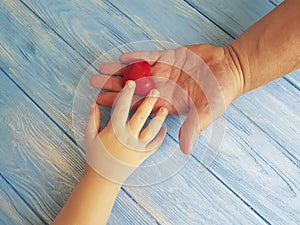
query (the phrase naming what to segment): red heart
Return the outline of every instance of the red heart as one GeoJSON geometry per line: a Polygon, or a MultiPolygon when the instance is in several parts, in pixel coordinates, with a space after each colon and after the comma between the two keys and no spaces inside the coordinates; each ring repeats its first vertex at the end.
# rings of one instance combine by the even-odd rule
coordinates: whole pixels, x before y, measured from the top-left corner
{"type": "Polygon", "coordinates": [[[122,82],[122,86],[124,86],[127,81],[128,80],[132,80],[136,81],[136,86],[135,93],[138,94],[144,95],[148,93],[151,89],[155,88],[155,83],[153,79],[151,77],[151,66],[147,61],[143,60],[134,60],[127,68],[123,75],[122,82]]]}

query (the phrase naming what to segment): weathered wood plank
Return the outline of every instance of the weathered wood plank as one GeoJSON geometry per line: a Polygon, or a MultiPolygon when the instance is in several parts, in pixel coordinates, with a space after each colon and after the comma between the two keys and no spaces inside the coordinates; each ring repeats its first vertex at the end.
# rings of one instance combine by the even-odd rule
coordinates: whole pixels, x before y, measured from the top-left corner
{"type": "MultiPolygon", "coordinates": [[[[280,79],[254,92],[249,93],[238,100],[227,111],[224,117],[227,121],[226,132],[218,156],[210,166],[211,171],[239,195],[268,221],[271,223],[275,223],[279,221],[284,224],[298,224],[300,220],[300,182],[299,140],[300,128],[300,94],[299,90],[290,85],[286,80],[280,79]],[[282,208],[288,209],[281,212],[282,208]],[[262,126],[263,130],[258,127],[262,126]]],[[[208,128],[199,138],[197,145],[193,154],[204,164],[208,158],[204,154],[208,154],[207,145],[211,137],[212,129],[208,128]]],[[[170,134],[175,138],[179,127],[178,122],[170,120],[168,125],[170,134]]],[[[218,129],[223,129],[220,125],[218,129]]]]}
{"type": "MultiPolygon", "coordinates": [[[[270,2],[266,1],[253,2],[243,1],[221,3],[217,1],[206,1],[201,4],[198,2],[189,1],[189,3],[196,7],[202,13],[210,13],[206,15],[225,30],[228,31],[225,25],[230,23],[229,27],[236,30],[239,27],[242,31],[252,24],[268,12],[275,7],[270,2]],[[239,25],[233,24],[232,21],[238,21],[239,25]],[[238,19],[241,18],[245,18],[248,22],[238,19]],[[215,12],[211,12],[212,8],[217,10],[215,12]],[[232,12],[242,12],[237,14],[232,12]],[[220,12],[222,12],[222,16],[220,16],[220,12]],[[226,20],[231,20],[231,23],[226,20]],[[226,8],[223,4],[226,4],[226,8]]],[[[154,7],[162,9],[168,7],[162,4],[165,3],[153,4],[148,4],[142,1],[134,2],[125,6],[118,1],[114,1],[114,6],[119,9],[118,11],[128,15],[134,15],[133,18],[139,22],[142,21],[140,27],[145,30],[150,27],[154,30],[159,30],[158,26],[162,26],[161,22],[157,25],[151,23],[158,19],[161,12],[154,7]],[[145,5],[149,11],[145,16],[142,10],[145,5]]],[[[54,20],[56,11],[60,12],[59,6],[57,4],[55,11],[53,8],[53,15],[48,18],[44,16],[43,9],[48,7],[45,5],[40,5],[43,3],[31,3],[31,5],[47,23],[53,24],[52,20],[54,20]]],[[[171,24],[176,18],[181,16],[175,15],[169,16],[170,12],[172,12],[172,8],[168,10],[168,18],[166,28],[164,34],[159,35],[165,38],[169,36],[179,33],[173,30],[168,30],[169,27],[174,28],[171,24]],[[170,32],[170,34],[165,34],[165,32],[170,32]]],[[[191,34],[191,39],[197,36],[192,34],[194,30],[187,26],[191,24],[188,22],[187,24],[174,27],[176,28],[181,27],[179,29],[191,31],[186,33],[191,34]]],[[[63,18],[56,18],[64,21],[68,21],[67,15],[63,18]]],[[[200,19],[195,16],[194,11],[190,9],[193,18],[200,19]]],[[[55,27],[56,31],[62,34],[64,33],[60,31],[59,27],[55,27]]],[[[176,4],[173,9],[182,7],[183,6],[176,4]]],[[[188,16],[184,12],[184,19],[187,20],[188,16]]],[[[209,40],[209,34],[203,33],[209,40]]],[[[176,40],[180,40],[184,38],[176,37],[176,40]]],[[[190,21],[200,26],[194,20],[190,21]]],[[[76,7],[80,7],[79,3],[76,3],[76,7]]],[[[71,18],[72,11],[69,11],[71,18]]],[[[202,33],[201,28],[198,33],[202,33]]],[[[184,10],[187,11],[188,7],[184,10]]],[[[184,11],[183,8],[180,12],[184,11]]],[[[88,20],[94,22],[93,20],[88,20]]]]}
{"type": "MultiPolygon", "coordinates": [[[[0,76],[1,82],[1,110],[1,118],[3,118],[0,129],[4,141],[1,145],[1,154],[6,157],[1,159],[2,173],[5,177],[18,191],[43,220],[48,223],[52,220],[70,193],[77,180],[80,173],[75,171],[82,171],[83,162],[80,154],[76,153],[76,147],[63,135],[59,129],[54,126],[48,118],[41,113],[29,99],[24,96],[20,90],[15,87],[8,78],[4,76],[0,76]],[[13,102],[13,106],[9,107],[12,103],[11,99],[19,99],[13,102]],[[9,154],[5,151],[9,150],[9,154]]],[[[226,188],[222,186],[207,173],[205,182],[209,187],[198,181],[196,172],[193,179],[187,175],[190,171],[186,170],[181,180],[174,182],[178,189],[175,193],[170,193],[168,197],[174,197],[170,204],[176,206],[181,195],[178,191],[183,191],[187,196],[194,197],[198,195],[198,189],[186,191],[187,185],[189,182],[201,188],[203,193],[212,186],[218,191],[223,190],[222,196],[222,200],[212,200],[215,195],[207,196],[208,200],[200,205],[196,202],[192,203],[194,211],[192,216],[188,211],[180,216],[180,220],[193,222],[211,220],[210,217],[222,224],[222,221],[229,221],[234,224],[238,214],[245,223],[254,224],[259,223],[259,219],[248,212],[248,208],[230,194],[226,188]],[[206,218],[198,217],[196,212],[201,212],[202,208],[213,209],[222,205],[227,205],[230,200],[232,207],[226,207],[228,211],[221,214],[216,211],[206,218]],[[229,215],[228,212],[235,213],[229,215]]],[[[121,201],[117,201],[110,222],[112,224],[127,224],[127,222],[133,223],[154,224],[155,220],[144,215],[138,216],[142,208],[137,208],[130,198],[127,195],[121,194],[121,201]]],[[[142,205],[150,209],[152,204],[149,198],[150,203],[143,200],[143,196],[147,193],[155,197],[161,190],[154,186],[151,193],[148,189],[146,193],[144,188],[135,188],[131,192],[134,197],[139,190],[139,199],[142,205]]],[[[178,222],[177,212],[171,207],[169,207],[168,218],[170,224],[178,222]]],[[[165,144],[170,148],[174,148],[174,142],[165,144]]],[[[164,217],[154,214],[159,220],[164,221],[164,217]]],[[[157,199],[156,204],[160,204],[160,199],[157,199]]],[[[154,211],[156,212],[163,209],[163,207],[154,211]]],[[[160,213],[165,216],[165,211],[160,213]]],[[[166,190],[163,185],[162,190],[166,190]]],[[[167,185],[173,185],[173,182],[167,185]]]]}
{"type": "Polygon", "coordinates": [[[74,56],[74,51],[63,42],[58,40],[57,35],[47,28],[33,15],[29,13],[23,15],[25,10],[29,11],[21,4],[15,1],[4,1],[0,9],[0,21],[2,29],[0,35],[1,66],[4,71],[12,76],[25,92],[32,96],[36,102],[47,112],[51,112],[51,115],[54,119],[68,134],[72,134],[71,123],[71,115],[72,101],[76,86],[87,65],[83,60],[76,60],[74,56]]]}
{"type": "Polygon", "coordinates": [[[58,1],[37,1],[33,2],[27,1],[21,1],[27,6],[37,15],[55,32],[60,36],[77,52],[91,62],[100,54],[102,54],[109,50],[114,48],[119,45],[135,40],[144,40],[149,34],[151,37],[151,29],[148,34],[145,32],[140,32],[138,25],[130,18],[120,12],[108,1],[92,1],[88,2],[80,1],[72,1],[72,5],[67,1],[58,1]],[[125,28],[129,32],[123,32],[125,28]]]}
{"type": "Polygon", "coordinates": [[[300,91],[285,80],[283,79],[278,79],[278,80],[245,95],[236,101],[233,105],[240,108],[243,114],[250,118],[257,126],[261,127],[263,131],[281,146],[283,147],[283,154],[287,154],[288,158],[299,163],[300,157],[300,141],[299,137],[300,131],[300,91]]]}
{"type": "Polygon", "coordinates": [[[20,224],[24,225],[29,224],[44,224],[43,222],[24,202],[11,188],[9,184],[4,180],[1,174],[0,175],[0,197],[1,201],[0,214],[0,224],[6,225],[20,224]]]}
{"type": "MultiPolygon", "coordinates": [[[[286,84],[284,87],[285,90],[284,94],[281,94],[281,98],[272,97],[276,102],[273,101],[269,103],[267,99],[271,96],[275,87],[265,87],[266,94],[260,99],[261,93],[253,94],[256,96],[256,100],[251,99],[253,107],[247,113],[250,118],[252,114],[262,114],[265,116],[260,119],[270,125],[265,127],[264,122],[256,121],[258,126],[259,127],[266,132],[272,131],[266,136],[262,136],[262,138],[257,137],[255,138],[264,140],[259,143],[268,143],[268,135],[272,136],[273,140],[279,139],[279,145],[273,143],[273,149],[280,149],[276,153],[278,157],[273,159],[273,155],[262,154],[262,158],[268,162],[262,167],[267,167],[271,166],[276,171],[280,171],[281,174],[274,174],[274,180],[278,180],[286,183],[285,179],[280,176],[284,176],[288,177],[287,185],[292,185],[297,191],[299,188],[299,183],[295,182],[299,177],[299,157],[294,158],[288,155],[293,154],[299,155],[299,125],[299,107],[295,109],[295,106],[299,105],[299,92],[288,93],[292,87],[286,84]],[[284,161],[292,161],[288,168],[283,167],[276,161],[281,158],[284,161]],[[295,116],[295,120],[284,117],[282,117],[283,113],[290,116],[295,116]],[[283,109],[295,111],[292,113],[282,111],[283,109]],[[294,126],[290,125],[290,121],[295,121],[294,126]],[[276,126],[272,125],[272,121],[277,121],[276,126]],[[281,145],[284,145],[286,149],[281,149],[281,145]],[[257,107],[257,105],[263,105],[266,107],[257,107]],[[292,100],[290,102],[289,100],[291,96],[292,100]],[[268,113],[268,111],[272,111],[272,113],[268,113]],[[283,155],[287,156],[286,159],[283,155]]],[[[256,206],[261,210],[266,211],[262,214],[275,223],[278,220],[297,224],[299,221],[299,217],[297,217],[299,210],[299,205],[295,204],[298,200],[299,193],[297,192],[295,198],[275,201],[270,201],[270,209],[262,207],[250,198],[251,204],[252,206],[256,206]],[[276,216],[278,212],[276,207],[282,208],[287,202],[291,203],[289,207],[293,209],[291,213],[288,209],[288,213],[279,217],[276,216]],[[272,213],[268,216],[269,211],[272,213]]],[[[233,104],[243,111],[244,107],[248,105],[248,102],[241,99],[241,104],[237,103],[233,104]]],[[[274,199],[285,194],[278,191],[274,195],[274,199]]],[[[223,180],[224,180],[230,183],[230,179],[227,179],[226,173],[223,173],[223,180]]],[[[274,86],[286,81],[280,80],[273,83],[274,86]]],[[[274,7],[271,7],[267,9],[263,7],[265,14],[274,7]]],[[[247,18],[249,19],[249,26],[253,24],[255,20],[247,18]]],[[[256,194],[254,189],[248,186],[250,192],[256,194]]],[[[282,87],[275,96],[283,91],[282,87]]],[[[259,128],[255,133],[259,132],[261,135],[262,133],[259,128]]],[[[218,12],[223,7],[219,5],[218,12]]],[[[215,7],[207,7],[207,9],[217,8],[215,7]]],[[[261,15],[253,17],[259,19],[261,15]]],[[[268,193],[268,189],[264,189],[265,193],[268,193]]],[[[288,187],[287,190],[294,194],[288,187]]],[[[244,190],[242,189],[237,192],[244,192],[244,190]]],[[[201,155],[197,155],[201,160],[201,155]]],[[[254,143],[259,140],[253,140],[254,143]]],[[[259,145],[255,145],[258,149],[259,145]]],[[[241,174],[237,170],[236,173],[241,174]]],[[[251,155],[245,158],[252,157],[251,155]]],[[[174,137],[177,136],[175,132],[174,137]]],[[[241,146],[246,149],[245,146],[241,146]]],[[[219,18],[221,21],[222,17],[219,18]]]]}
{"type": "Polygon", "coordinates": [[[300,179],[299,160],[291,157],[285,152],[279,144],[271,139],[257,128],[255,124],[251,123],[237,111],[230,108],[225,115],[228,121],[226,135],[224,139],[223,146],[218,157],[215,162],[211,165],[211,169],[220,177],[228,183],[233,190],[237,190],[240,195],[260,212],[270,223],[274,224],[278,223],[283,224],[299,224],[300,220],[300,179]],[[235,164],[227,164],[227,160],[233,160],[234,157],[235,164]],[[224,164],[228,165],[224,168],[224,164]]]}
{"type": "MultiPolygon", "coordinates": [[[[49,223],[53,220],[67,199],[78,180],[84,169],[85,164],[82,152],[74,144],[36,105],[32,103],[30,99],[6,76],[0,71],[0,119],[1,121],[0,126],[1,142],[0,146],[1,162],[1,174],[12,187],[6,185],[3,189],[8,195],[10,202],[1,206],[2,210],[10,212],[6,217],[0,218],[7,221],[9,217],[14,217],[16,211],[25,218],[16,218],[16,220],[27,220],[24,222],[34,224],[49,223]],[[14,190],[18,191],[18,193],[23,199],[14,198],[14,190]],[[26,201],[27,209],[22,202],[22,199],[26,201]],[[37,221],[36,217],[40,219],[42,221],[37,221]],[[34,213],[29,213],[31,209],[34,213]]],[[[111,224],[118,224],[122,221],[126,224],[133,222],[137,224],[140,222],[147,224],[154,224],[155,220],[134,202],[125,192],[121,191],[115,206],[109,222],[111,224]]]]}
{"type": "Polygon", "coordinates": [[[289,82],[291,82],[292,85],[298,90],[300,90],[300,69],[299,69],[294,72],[290,74],[286,77],[289,82]]]}
{"type": "Polygon", "coordinates": [[[0,77],[1,91],[1,123],[0,127],[1,139],[1,173],[11,184],[39,216],[45,221],[50,222],[58,212],[61,207],[75,184],[79,175],[82,171],[83,165],[83,158],[79,151],[76,151],[76,146],[68,140],[50,120],[33,104],[26,97],[2,72],[0,77]],[[62,184],[65,189],[60,189],[62,184]]]}
{"type": "Polygon", "coordinates": [[[277,5],[278,5],[285,0],[269,0],[272,4],[277,5]]]}
{"type": "MultiPolygon", "coordinates": [[[[125,8],[117,2],[115,5],[116,7],[120,7],[119,11],[125,12],[129,12],[127,13],[135,15],[134,19],[135,18],[140,15],[138,13],[142,14],[143,11],[139,9],[144,8],[140,5],[144,3],[133,3],[126,6],[125,8]]],[[[253,23],[265,13],[272,9],[273,7],[269,2],[265,1],[263,1],[260,6],[261,7],[256,7],[265,12],[261,13],[263,12],[255,13],[251,14],[251,16],[247,16],[249,23],[253,23]]],[[[245,4],[242,2],[238,3],[240,4],[238,8],[242,11],[246,9],[250,12],[249,8],[256,6],[254,3],[245,3],[245,4]],[[251,6],[247,7],[247,4],[251,4],[251,6]]],[[[34,6],[35,11],[36,9],[40,13],[40,17],[47,14],[42,14],[43,10],[38,7],[46,8],[47,4],[46,6],[40,5],[42,3],[37,3],[38,6],[34,6]]],[[[206,6],[203,3],[201,6],[207,9],[210,8],[214,8],[217,6],[215,5],[208,5],[210,4],[217,4],[215,3],[210,3],[208,2],[206,6]]],[[[152,18],[157,18],[157,17],[159,13],[157,11],[157,14],[149,13],[146,15],[150,14],[154,16],[150,18],[146,18],[145,21],[151,21],[152,18]]],[[[50,19],[46,18],[43,18],[43,19],[51,22],[51,18],[54,17],[55,19],[55,15],[52,15],[50,19]]],[[[57,7],[53,12],[58,11],[59,13],[61,10],[57,4],[58,9],[57,7]]],[[[215,17],[219,19],[217,22],[219,23],[220,17],[216,17],[215,13],[211,16],[214,18],[215,17]]],[[[221,5],[217,7],[221,8],[219,9],[226,8],[233,8],[233,6],[231,7],[221,7],[221,5]]],[[[241,22],[240,26],[244,26],[242,27],[245,28],[245,24],[241,22]]],[[[80,7],[79,3],[75,3],[76,7],[80,7]]],[[[63,21],[67,21],[66,17],[65,16],[63,21]]],[[[167,6],[162,6],[158,5],[163,9],[163,8],[167,6]]],[[[228,14],[231,18],[232,15],[229,12],[228,14]]],[[[157,30],[159,28],[154,27],[155,29],[153,30],[157,30]]],[[[235,20],[239,20],[237,18],[233,17],[235,20]]],[[[185,29],[190,30],[190,27],[185,29]]],[[[154,10],[153,10],[149,12],[154,12],[154,10]]],[[[229,3],[227,4],[231,4],[233,3],[229,3]]],[[[56,14],[60,15],[60,13],[56,14]]],[[[139,16],[142,18],[144,17],[139,16]]],[[[171,11],[173,10],[168,10],[171,11]]]]}
{"type": "Polygon", "coordinates": [[[233,0],[229,1],[215,0],[184,0],[187,2],[199,12],[207,17],[223,30],[227,33],[232,37],[235,38],[238,36],[257,21],[269,12],[275,7],[272,3],[266,0],[255,0],[251,1],[243,0],[233,0]]]}
{"type": "MultiPolygon", "coordinates": [[[[145,187],[128,187],[127,190],[153,215],[160,215],[158,222],[161,224],[243,224],[265,224],[266,222],[256,214],[247,212],[249,208],[245,204],[241,204],[239,199],[228,196],[228,189],[224,186],[220,186],[220,184],[216,179],[212,178],[211,173],[201,167],[197,161],[191,159],[185,167],[177,174],[164,182],[154,185],[149,185],[145,187]]],[[[170,145],[175,147],[174,143],[166,141],[166,147],[162,148],[163,152],[170,145]]]]}
{"type": "MultiPolygon", "coordinates": [[[[25,86],[29,84],[25,84],[25,86]]],[[[51,45],[49,45],[50,47],[51,45]]],[[[64,96],[62,95],[62,96],[64,96]]],[[[47,106],[47,105],[45,104],[47,106]]],[[[34,92],[33,92],[34,93],[34,92]]],[[[62,112],[63,112],[63,111],[62,112]]],[[[63,113],[62,113],[63,114],[63,113]]]]}
{"type": "MultiPolygon", "coordinates": [[[[17,142],[21,144],[15,146],[14,150],[17,152],[12,151],[11,157],[18,158],[18,151],[22,150],[22,157],[26,159],[24,163],[30,165],[30,157],[35,156],[33,157],[37,158],[37,162],[31,162],[34,166],[40,173],[35,173],[29,168],[24,165],[22,166],[28,169],[27,173],[31,175],[33,178],[28,180],[23,178],[18,172],[20,168],[16,168],[16,164],[14,162],[10,167],[6,167],[5,172],[6,176],[10,178],[10,180],[14,185],[19,187],[25,190],[23,193],[28,200],[29,203],[32,204],[36,211],[39,212],[46,217],[47,221],[49,221],[57,211],[57,209],[49,209],[49,207],[45,207],[46,202],[48,202],[47,197],[48,199],[47,193],[55,192],[48,189],[50,188],[44,188],[44,184],[46,187],[51,186],[56,186],[59,191],[62,187],[65,191],[60,198],[62,202],[66,199],[70,189],[78,177],[80,172],[74,173],[73,178],[71,177],[67,187],[65,185],[63,182],[59,182],[59,184],[55,183],[57,181],[62,181],[63,179],[59,177],[63,175],[58,174],[59,178],[55,177],[51,172],[54,169],[42,169],[44,165],[44,161],[48,162],[49,166],[52,162],[51,157],[55,156],[55,162],[59,164],[61,163],[64,165],[58,165],[57,167],[61,166],[64,167],[68,167],[68,163],[74,166],[74,162],[73,163],[69,162],[63,162],[63,163],[59,160],[61,156],[58,152],[52,153],[56,150],[51,150],[51,155],[43,154],[42,156],[36,153],[37,149],[36,148],[36,144],[37,140],[29,141],[33,137],[37,135],[31,133],[30,135],[23,138],[17,142]],[[30,185],[34,181],[41,186],[43,191],[38,194],[37,193],[38,188],[34,188],[31,190],[30,185]],[[52,182],[49,186],[48,180],[50,176],[52,182]],[[30,191],[34,191],[35,194],[28,194],[30,191]],[[39,180],[39,176],[43,178],[39,180]],[[26,141],[26,137],[29,139],[26,141]],[[48,209],[51,212],[47,212],[48,209]],[[32,149],[32,151],[28,150],[32,149]],[[54,180],[53,175],[55,178],[54,180]],[[25,145],[25,147],[22,146],[25,145]],[[42,172],[45,171],[45,173],[42,172]]],[[[30,120],[30,121],[37,117],[37,112],[29,113],[27,107],[23,106],[21,115],[18,115],[19,120],[18,120],[20,128],[16,129],[17,130],[22,130],[21,128],[29,129],[28,132],[30,132],[32,128],[37,129],[35,126],[42,127],[38,129],[43,129],[45,133],[42,139],[42,143],[39,143],[40,149],[44,149],[48,150],[49,146],[55,149],[65,146],[61,143],[62,139],[52,132],[56,132],[57,128],[53,128],[51,125],[45,124],[35,123],[33,122],[28,124],[26,121],[30,120]],[[48,136],[50,136],[54,139],[55,143],[47,141],[48,136]]],[[[225,194],[224,200],[225,198],[227,202],[229,199],[235,203],[235,211],[240,214],[243,218],[247,218],[249,221],[249,223],[256,223],[260,221],[254,216],[253,216],[251,211],[230,193],[225,189],[222,185],[215,181],[213,177],[210,177],[211,181],[214,185],[219,187],[215,189],[223,189],[225,194]]],[[[30,18],[26,18],[29,24],[31,21],[31,25],[35,31],[41,33],[41,37],[44,30],[40,28],[40,26],[35,24],[30,18]]],[[[59,46],[60,48],[65,50],[64,52],[68,52],[66,48],[66,50],[57,42],[56,45],[51,45],[47,45],[45,49],[49,48],[52,51],[56,51],[55,46],[59,46]]],[[[65,137],[63,133],[62,135],[61,133],[63,141],[65,138],[67,139],[66,144],[71,146],[66,146],[66,149],[73,149],[73,143],[65,137]]],[[[10,26],[14,23],[13,25],[21,29],[21,25],[16,25],[19,23],[13,21],[9,16],[9,24],[10,26]]],[[[38,51],[43,51],[44,49],[42,45],[37,44],[36,49],[36,55],[41,53],[38,51]]],[[[227,215],[223,214],[220,218],[224,218],[225,215],[230,221],[236,219],[236,214],[235,216],[227,215]]],[[[26,9],[21,7],[16,11],[22,12],[23,17],[27,16],[26,9]]],[[[25,71],[23,73],[23,77],[27,77],[29,74],[26,68],[22,67],[25,71]]],[[[157,214],[154,216],[162,221],[161,217],[163,217],[163,213],[157,214]]],[[[146,192],[141,192],[138,197],[143,200],[143,196],[147,194],[146,192]]],[[[66,158],[65,160],[74,160],[66,154],[64,157],[66,158]]],[[[39,95],[35,95],[29,92],[37,101],[39,95]]],[[[55,171],[56,173],[65,170],[66,168],[58,170],[57,168],[55,171]]],[[[176,216],[172,213],[173,217],[174,223],[176,223],[176,216]]],[[[8,63],[3,66],[8,67],[13,65],[13,64],[8,63]]],[[[19,60],[18,64],[22,65],[24,60],[19,60]]],[[[48,115],[52,111],[47,109],[50,107],[45,107],[45,110],[48,110],[48,115]]],[[[218,200],[212,202],[217,205],[220,204],[218,200]]],[[[201,211],[201,208],[195,208],[195,214],[197,211],[201,211]]],[[[168,207],[166,202],[165,204],[167,209],[172,210],[172,207],[168,207]]],[[[154,189],[152,194],[158,193],[159,191],[154,189]]],[[[61,194],[57,191],[53,194],[57,194],[54,196],[58,196],[61,194]]],[[[48,82],[44,77],[39,79],[45,81],[43,82],[48,82]]],[[[20,97],[12,96],[13,99],[20,99],[20,97]]],[[[37,73],[32,70],[34,75],[38,78],[37,73]]],[[[56,203],[52,203],[58,207],[56,208],[62,207],[56,203]]],[[[8,134],[8,139],[13,139],[12,136],[8,134]]],[[[147,206],[148,202],[143,201],[142,203],[147,206]]],[[[54,43],[54,40],[49,40],[49,43],[54,43]]],[[[24,91],[28,91],[28,89],[22,87],[24,91]]],[[[197,192],[194,192],[192,196],[197,195],[197,192]]],[[[39,121],[43,121],[45,119],[36,119],[39,121]]],[[[218,212],[214,217],[218,218],[218,212]]],[[[136,197],[133,191],[132,196],[136,197]]],[[[76,150],[74,154],[79,154],[76,150]]],[[[155,203],[159,206],[159,201],[155,203]]],[[[51,74],[47,73],[48,76],[51,76],[51,74]]],[[[14,51],[6,51],[12,53],[14,51]]],[[[61,63],[65,63],[62,59],[61,63]]],[[[54,84],[51,88],[55,88],[54,84]]],[[[41,138],[38,134],[37,138],[41,138]]],[[[47,38],[46,35],[42,38],[47,38]]],[[[14,115],[9,114],[10,117],[14,115]]],[[[26,32],[24,36],[26,38],[26,32]]],[[[14,70],[8,70],[9,72],[14,70]]],[[[22,84],[25,86],[25,82],[22,84]]],[[[46,92],[42,96],[43,98],[46,92]]],[[[222,222],[222,219],[218,220],[222,222]]],[[[18,55],[16,53],[16,58],[18,55]]],[[[29,80],[32,82],[34,80],[29,80]]],[[[154,201],[156,199],[151,199],[154,201]]],[[[225,202],[221,204],[226,204],[225,202]]],[[[179,187],[179,185],[175,184],[179,187]]],[[[172,204],[174,205],[174,201],[172,204]]],[[[56,86],[59,87],[59,85],[56,86]]]]}
{"type": "MultiPolygon", "coordinates": [[[[222,205],[236,205],[239,199],[233,199],[226,197],[228,201],[233,201],[233,203],[223,202],[224,198],[216,200],[209,200],[204,203],[201,198],[202,205],[199,205],[199,201],[195,200],[196,196],[206,193],[208,189],[212,186],[219,190],[224,190],[222,197],[225,192],[226,188],[217,181],[214,176],[206,171],[205,177],[205,184],[199,179],[203,175],[200,171],[201,167],[197,161],[192,158],[187,166],[190,169],[185,169],[184,160],[182,161],[178,158],[173,157],[174,152],[180,153],[178,145],[172,138],[168,137],[159,151],[142,165],[148,174],[136,172],[127,183],[126,190],[146,209],[156,218],[159,223],[166,224],[182,224],[180,223],[195,224],[205,221],[209,223],[213,221],[213,224],[226,221],[230,224],[235,223],[236,217],[246,212],[241,212],[236,208],[228,209],[232,212],[234,212],[234,216],[226,212],[222,214],[215,215],[212,213],[208,216],[203,217],[203,207],[208,208],[216,208],[222,205]],[[178,211],[181,207],[177,202],[189,205],[187,211],[182,210],[178,211]],[[169,190],[170,186],[175,186],[179,189],[166,195],[166,190],[169,190]],[[200,190],[187,188],[187,185],[193,185],[199,187],[200,190]],[[159,181],[163,181],[171,176],[171,180],[154,185],[159,181]],[[155,164],[159,166],[147,168],[147,165],[152,165],[155,164]],[[146,186],[146,187],[133,188],[130,186],[146,186]],[[217,204],[212,206],[211,201],[217,204]],[[145,201],[145,196],[148,196],[147,201],[145,201]],[[212,181],[208,180],[211,175],[212,181]],[[216,218],[212,221],[210,218],[216,218]],[[185,199],[185,203],[184,201],[179,199],[185,199]],[[217,188],[218,184],[221,186],[217,188]]],[[[81,93],[76,101],[79,103],[76,118],[77,123],[83,126],[78,129],[83,137],[84,131],[84,122],[82,118],[86,117],[88,112],[89,92],[84,92],[81,90],[89,90],[89,84],[87,79],[84,79],[83,83],[80,87],[79,91],[81,93]]],[[[173,125],[167,122],[169,130],[177,135],[173,125]]],[[[210,193],[204,198],[212,199],[215,194],[210,193]]],[[[252,217],[245,220],[251,220],[246,223],[253,223],[252,217]]],[[[262,219],[258,216],[258,221],[254,220],[256,223],[262,219]]],[[[247,205],[241,204],[247,209],[247,205]]],[[[177,120],[175,125],[178,125],[177,120]]],[[[81,143],[83,146],[83,139],[81,143]]]]}
{"type": "Polygon", "coordinates": [[[174,41],[181,45],[202,42],[209,42],[213,44],[224,44],[229,42],[230,38],[206,19],[186,4],[179,0],[172,1],[172,4],[157,0],[151,2],[147,1],[139,1],[135,0],[125,4],[121,1],[88,1],[88,2],[77,0],[72,2],[72,4],[68,1],[25,1],[24,3],[29,7],[44,21],[68,43],[75,49],[81,53],[87,59],[95,59],[99,54],[112,49],[121,44],[144,40],[149,40],[174,41]],[[176,26],[173,25],[176,20],[176,26]]]}
{"type": "Polygon", "coordinates": [[[132,203],[136,201],[133,201],[130,196],[128,196],[127,192],[121,191],[118,196],[116,201],[113,207],[112,212],[110,218],[108,222],[108,225],[130,224],[157,224],[157,221],[155,220],[154,216],[147,212],[144,208],[137,204],[132,203]]]}
{"type": "MultiPolygon", "coordinates": [[[[227,121],[226,133],[223,139],[223,144],[217,157],[214,162],[210,165],[210,169],[233,190],[237,193],[255,209],[261,213],[264,218],[271,223],[296,224],[300,223],[300,172],[299,167],[300,163],[299,159],[300,107],[300,94],[299,90],[288,84],[286,80],[281,79],[253,92],[248,94],[239,99],[227,111],[224,117],[227,121]],[[262,126],[263,130],[257,128],[262,126]]],[[[209,127],[199,139],[198,145],[195,150],[194,155],[200,160],[202,159],[210,137],[211,130],[209,127]]]]}

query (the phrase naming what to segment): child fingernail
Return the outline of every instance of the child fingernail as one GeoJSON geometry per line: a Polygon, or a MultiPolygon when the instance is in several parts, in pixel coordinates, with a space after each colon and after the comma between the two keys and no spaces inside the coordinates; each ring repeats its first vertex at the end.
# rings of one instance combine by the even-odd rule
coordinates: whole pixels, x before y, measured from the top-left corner
{"type": "Polygon", "coordinates": [[[134,88],[135,86],[135,82],[131,80],[127,81],[127,86],[130,88],[134,88]]]}
{"type": "Polygon", "coordinates": [[[150,93],[150,95],[154,97],[158,97],[160,93],[157,89],[152,89],[150,93]]]}
{"type": "Polygon", "coordinates": [[[166,116],[168,113],[168,112],[167,108],[163,107],[162,106],[161,111],[162,115],[166,116]]]}

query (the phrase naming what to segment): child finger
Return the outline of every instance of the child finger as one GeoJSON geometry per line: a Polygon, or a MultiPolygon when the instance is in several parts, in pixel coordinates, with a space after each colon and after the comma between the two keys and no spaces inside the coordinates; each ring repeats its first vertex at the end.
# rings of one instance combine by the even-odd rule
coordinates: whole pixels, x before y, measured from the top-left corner
{"type": "Polygon", "coordinates": [[[140,105],[129,121],[127,125],[129,129],[135,137],[138,137],[140,132],[151,112],[158,98],[159,94],[158,90],[154,89],[148,94],[148,95],[145,99],[140,105]]]}
{"type": "MultiPolygon", "coordinates": [[[[120,92],[100,92],[96,98],[96,103],[99,105],[107,107],[112,107],[114,103],[116,98],[118,97],[119,93],[120,92]]],[[[139,106],[143,97],[138,95],[134,95],[132,99],[132,101],[134,104],[135,105],[131,106],[131,110],[135,111],[138,107],[138,104],[139,106]]]]}
{"type": "Polygon", "coordinates": [[[164,121],[168,114],[168,112],[167,108],[163,107],[161,107],[157,112],[154,118],[150,121],[148,125],[140,134],[139,139],[143,140],[147,140],[151,141],[158,133],[162,127],[164,121]]]}
{"type": "Polygon", "coordinates": [[[98,105],[94,103],[90,106],[90,110],[89,115],[87,120],[85,137],[86,141],[90,142],[97,136],[100,126],[100,111],[98,105]]]}
{"type": "Polygon", "coordinates": [[[112,115],[111,120],[114,125],[118,127],[124,127],[126,124],[130,108],[132,99],[134,94],[135,86],[135,82],[130,80],[128,80],[125,86],[117,97],[112,115]]]}
{"type": "Polygon", "coordinates": [[[146,145],[146,149],[147,151],[151,151],[155,150],[162,144],[167,132],[166,128],[161,128],[155,137],[151,142],[146,145]]]}

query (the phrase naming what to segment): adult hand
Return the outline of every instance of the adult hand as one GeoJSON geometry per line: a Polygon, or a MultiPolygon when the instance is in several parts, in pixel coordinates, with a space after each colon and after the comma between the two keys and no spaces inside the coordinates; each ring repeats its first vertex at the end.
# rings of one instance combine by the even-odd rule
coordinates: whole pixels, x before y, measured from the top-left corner
{"type": "Polygon", "coordinates": [[[156,111],[159,107],[164,106],[168,109],[169,113],[175,114],[187,115],[179,133],[179,143],[182,151],[187,154],[191,154],[196,137],[214,121],[221,116],[231,102],[242,94],[243,90],[243,81],[240,69],[235,62],[233,51],[229,46],[222,48],[212,46],[212,45],[203,44],[201,45],[194,45],[161,51],[146,52],[148,51],[127,53],[120,55],[120,63],[113,62],[102,64],[100,68],[100,74],[94,75],[89,82],[94,86],[110,91],[100,93],[97,99],[98,104],[106,106],[112,106],[114,100],[121,88],[121,77],[125,70],[127,65],[131,62],[137,59],[143,59],[147,61],[151,64],[151,74],[156,83],[156,87],[160,93],[160,97],[152,111],[156,111]]]}

